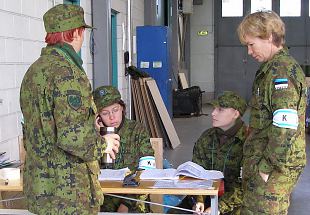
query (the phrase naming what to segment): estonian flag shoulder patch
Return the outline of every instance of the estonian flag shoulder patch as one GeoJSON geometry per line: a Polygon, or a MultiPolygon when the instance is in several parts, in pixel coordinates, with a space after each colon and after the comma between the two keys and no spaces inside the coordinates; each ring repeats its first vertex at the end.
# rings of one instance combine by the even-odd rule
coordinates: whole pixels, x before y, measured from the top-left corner
{"type": "Polygon", "coordinates": [[[287,89],[288,87],[288,79],[286,78],[281,78],[277,79],[274,79],[274,83],[275,87],[276,90],[283,89],[287,89]]]}

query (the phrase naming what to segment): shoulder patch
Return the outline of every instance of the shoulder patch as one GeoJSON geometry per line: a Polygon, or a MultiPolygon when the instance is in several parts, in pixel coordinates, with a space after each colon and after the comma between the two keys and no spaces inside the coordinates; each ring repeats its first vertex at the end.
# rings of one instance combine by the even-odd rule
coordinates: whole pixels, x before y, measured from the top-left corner
{"type": "Polygon", "coordinates": [[[67,101],[70,107],[74,109],[74,110],[78,110],[82,105],[82,103],[81,96],[79,95],[74,94],[71,94],[67,95],[67,101]]]}
{"type": "Polygon", "coordinates": [[[274,83],[275,87],[276,90],[283,89],[289,88],[288,87],[288,79],[286,78],[280,78],[278,79],[274,79],[274,83]]]}
{"type": "Polygon", "coordinates": [[[273,114],[273,125],[278,127],[285,128],[294,129],[296,130],[298,126],[299,122],[298,121],[298,115],[296,110],[292,109],[277,109],[273,114]]]}

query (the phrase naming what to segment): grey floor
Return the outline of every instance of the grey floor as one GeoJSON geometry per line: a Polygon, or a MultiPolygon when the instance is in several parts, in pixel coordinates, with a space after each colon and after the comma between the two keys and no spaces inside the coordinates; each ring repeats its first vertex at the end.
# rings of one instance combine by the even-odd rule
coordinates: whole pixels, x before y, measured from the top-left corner
{"type": "MultiPolygon", "coordinates": [[[[176,167],[182,163],[192,159],[192,152],[193,146],[195,142],[199,137],[204,130],[211,127],[211,106],[203,106],[203,113],[208,114],[208,116],[203,115],[198,117],[182,118],[174,118],[173,122],[181,143],[178,147],[172,150],[165,149],[164,154],[164,158],[168,159],[172,163],[173,167],[176,167]]],[[[291,204],[289,210],[289,215],[310,215],[310,166],[307,165],[295,189],[291,196],[291,204]]],[[[307,144],[308,164],[310,157],[310,135],[307,133],[307,144]]],[[[244,117],[244,121],[248,123],[248,110],[244,117]]]]}

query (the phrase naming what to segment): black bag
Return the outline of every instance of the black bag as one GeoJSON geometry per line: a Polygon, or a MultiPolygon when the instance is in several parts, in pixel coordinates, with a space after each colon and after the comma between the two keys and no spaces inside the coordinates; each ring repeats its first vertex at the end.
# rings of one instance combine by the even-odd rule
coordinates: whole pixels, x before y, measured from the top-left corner
{"type": "Polygon", "coordinates": [[[174,117],[178,117],[186,115],[191,115],[198,116],[201,114],[202,100],[202,95],[203,91],[201,91],[199,86],[195,86],[184,89],[178,89],[174,91],[173,92],[173,115],[174,117]]]}

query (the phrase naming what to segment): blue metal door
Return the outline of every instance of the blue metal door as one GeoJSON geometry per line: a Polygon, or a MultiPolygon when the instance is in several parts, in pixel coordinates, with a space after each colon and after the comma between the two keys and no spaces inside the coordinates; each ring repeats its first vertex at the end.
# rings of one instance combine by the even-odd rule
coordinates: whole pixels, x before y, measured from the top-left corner
{"type": "Polygon", "coordinates": [[[142,70],[148,73],[156,82],[165,105],[171,118],[172,116],[172,89],[171,72],[169,56],[169,41],[170,35],[168,26],[138,26],[137,29],[137,67],[142,70]]]}

